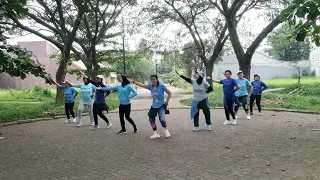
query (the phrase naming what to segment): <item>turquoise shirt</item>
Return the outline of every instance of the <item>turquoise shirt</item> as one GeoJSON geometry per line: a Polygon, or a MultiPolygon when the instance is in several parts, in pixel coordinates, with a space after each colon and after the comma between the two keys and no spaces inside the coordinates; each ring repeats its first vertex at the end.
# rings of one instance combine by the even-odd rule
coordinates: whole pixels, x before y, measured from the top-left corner
{"type": "Polygon", "coordinates": [[[248,95],[248,87],[251,86],[252,86],[250,82],[247,79],[243,78],[244,79],[237,79],[238,85],[239,83],[240,88],[239,90],[235,92],[235,96],[238,97],[244,96],[248,95]]]}
{"type": "Polygon", "coordinates": [[[86,85],[83,83],[79,84],[77,84],[76,87],[80,88],[82,93],[82,101],[86,103],[91,102],[92,102],[92,98],[91,96],[95,91],[96,87],[92,84],[90,83],[86,85]]]}
{"type": "Polygon", "coordinates": [[[134,90],[130,84],[129,84],[125,86],[124,87],[120,85],[118,86],[106,88],[106,87],[101,89],[104,91],[116,91],[118,92],[118,96],[120,103],[120,104],[125,105],[131,104],[130,99],[136,96],[137,94],[135,90],[134,90]]]}
{"type": "Polygon", "coordinates": [[[152,107],[155,108],[159,108],[164,105],[164,93],[166,89],[166,86],[162,84],[159,84],[159,85],[156,90],[154,90],[153,85],[150,84],[149,87],[150,92],[151,90],[151,94],[153,98],[153,100],[152,107]]]}

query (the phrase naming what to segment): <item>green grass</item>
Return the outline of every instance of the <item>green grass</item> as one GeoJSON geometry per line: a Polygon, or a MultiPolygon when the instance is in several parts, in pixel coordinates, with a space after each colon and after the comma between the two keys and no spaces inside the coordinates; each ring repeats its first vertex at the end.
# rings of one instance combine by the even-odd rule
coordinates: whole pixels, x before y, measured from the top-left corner
{"type": "MultiPolygon", "coordinates": [[[[286,89],[280,91],[274,92],[267,92],[263,94],[262,101],[262,106],[270,108],[279,108],[301,110],[305,110],[320,111],[320,100],[319,96],[320,82],[320,78],[302,78],[301,85],[297,85],[297,79],[277,79],[265,81],[267,85],[271,88],[280,88],[282,87],[286,89]]],[[[209,94],[209,101],[213,107],[219,106],[223,106],[223,96],[222,85],[218,86],[214,86],[214,92],[209,94]]],[[[186,100],[182,100],[181,103],[187,105],[191,105],[191,98],[186,100]]]]}
{"type": "MultiPolygon", "coordinates": [[[[15,90],[11,89],[5,90],[0,90],[0,122],[8,122],[16,120],[30,119],[33,118],[50,117],[60,115],[65,115],[64,108],[64,104],[60,105],[56,105],[55,100],[55,96],[56,94],[55,89],[50,89],[37,87],[30,89],[23,89],[15,90]],[[31,103],[29,102],[37,102],[37,104],[31,103]]],[[[118,107],[119,101],[117,97],[117,93],[111,93],[107,98],[107,103],[110,109],[114,109],[118,107]]],[[[80,101],[81,93],[77,96],[74,110],[76,111],[80,101]]]]}

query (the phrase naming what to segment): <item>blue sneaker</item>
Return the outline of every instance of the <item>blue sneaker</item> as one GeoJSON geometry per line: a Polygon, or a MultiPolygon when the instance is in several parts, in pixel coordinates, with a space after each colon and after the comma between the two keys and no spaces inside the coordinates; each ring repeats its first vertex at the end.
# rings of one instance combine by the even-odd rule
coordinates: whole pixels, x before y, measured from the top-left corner
{"type": "Polygon", "coordinates": [[[212,131],[211,125],[206,125],[207,132],[208,131],[212,131]]]}
{"type": "Polygon", "coordinates": [[[199,127],[195,127],[194,126],[193,131],[199,131],[199,127]]]}

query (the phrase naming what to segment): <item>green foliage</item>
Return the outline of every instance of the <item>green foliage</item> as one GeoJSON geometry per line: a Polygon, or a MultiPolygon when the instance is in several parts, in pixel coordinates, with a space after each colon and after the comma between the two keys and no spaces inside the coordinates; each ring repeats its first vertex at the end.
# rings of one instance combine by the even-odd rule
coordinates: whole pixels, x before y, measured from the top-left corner
{"type": "Polygon", "coordinates": [[[296,61],[309,59],[309,55],[311,50],[311,46],[309,40],[305,39],[302,43],[289,36],[293,33],[294,29],[287,24],[283,24],[280,28],[276,30],[268,37],[268,41],[272,47],[272,53],[277,59],[285,61],[296,61]]]}
{"type": "Polygon", "coordinates": [[[296,40],[302,42],[306,39],[306,37],[310,36],[312,41],[313,42],[318,46],[320,46],[320,32],[319,21],[318,23],[320,16],[320,1],[318,0],[295,0],[294,5],[289,7],[282,11],[283,16],[286,17],[282,20],[287,20],[293,26],[295,30],[292,33],[292,37],[295,37],[296,40]]]}

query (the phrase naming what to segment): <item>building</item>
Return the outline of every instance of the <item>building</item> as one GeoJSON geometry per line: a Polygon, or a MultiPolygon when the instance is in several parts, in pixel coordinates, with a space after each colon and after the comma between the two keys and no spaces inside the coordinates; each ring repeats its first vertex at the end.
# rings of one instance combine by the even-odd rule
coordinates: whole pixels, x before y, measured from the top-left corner
{"type": "MultiPolygon", "coordinates": [[[[56,72],[58,68],[58,64],[57,59],[53,58],[49,58],[53,55],[57,53],[57,49],[52,45],[46,41],[34,41],[32,42],[18,42],[17,44],[21,47],[33,52],[32,57],[33,59],[37,59],[41,64],[45,66],[45,71],[49,74],[54,78],[56,77],[56,72]]],[[[45,80],[39,77],[35,77],[34,75],[29,75],[23,80],[18,77],[12,77],[8,74],[4,73],[0,73],[0,89],[11,88],[16,89],[27,88],[31,88],[35,86],[40,86],[48,88],[55,88],[55,85],[50,85],[45,83],[45,80]]],[[[67,69],[79,69],[84,70],[86,69],[84,65],[81,61],[77,61],[72,63],[67,69]]],[[[73,83],[79,83],[83,80],[76,78],[78,77],[74,75],[67,74],[66,79],[73,83]]],[[[116,81],[116,77],[113,73],[110,79],[116,81]]]]}
{"type": "MultiPolygon", "coordinates": [[[[276,60],[277,59],[272,58],[271,53],[271,48],[267,47],[258,49],[255,53],[252,58],[251,65],[251,75],[250,79],[253,79],[253,74],[259,74],[262,79],[272,79],[278,77],[290,78],[294,75],[298,75],[298,71],[297,67],[299,67],[301,72],[304,70],[310,72],[310,60],[304,60],[297,62],[299,63],[294,63],[276,60]]],[[[239,69],[239,64],[236,55],[228,55],[222,57],[222,61],[214,65],[214,69],[212,74],[214,79],[220,79],[224,78],[223,72],[226,70],[231,70],[235,78],[236,73],[239,69]]]]}
{"type": "Polygon", "coordinates": [[[316,77],[320,77],[320,47],[315,47],[310,53],[310,59],[311,67],[311,71],[314,71],[316,76],[316,77]]]}

